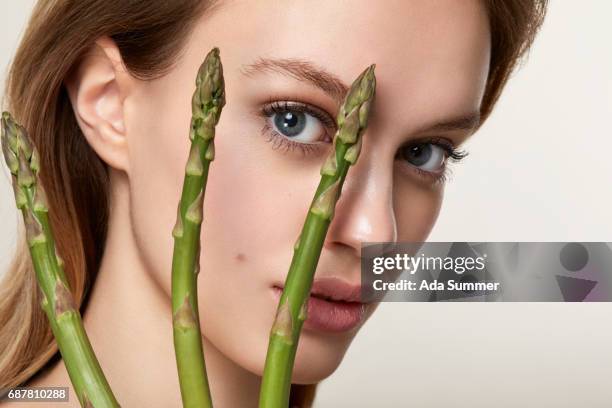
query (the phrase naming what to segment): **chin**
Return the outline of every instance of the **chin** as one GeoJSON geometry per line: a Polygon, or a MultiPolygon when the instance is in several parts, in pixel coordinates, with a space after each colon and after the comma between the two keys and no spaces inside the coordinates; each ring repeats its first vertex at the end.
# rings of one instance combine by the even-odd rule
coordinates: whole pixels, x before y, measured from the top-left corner
{"type": "MultiPolygon", "coordinates": [[[[298,384],[313,384],[321,381],[332,375],[341,364],[348,349],[353,340],[363,326],[363,324],[353,330],[342,333],[325,333],[307,330],[303,330],[301,335],[294,366],[292,382],[298,384]]],[[[377,304],[370,304],[367,310],[365,318],[363,323],[369,319],[379,305],[377,304]]]]}
{"type": "MultiPolygon", "coordinates": [[[[332,336],[325,334],[302,331],[299,343],[292,375],[292,383],[299,384],[312,384],[320,382],[334,373],[341,363],[354,335],[332,336]]],[[[245,369],[262,378],[264,369],[268,343],[267,338],[248,348],[249,354],[241,353],[230,358],[245,369]]]]}
{"type": "Polygon", "coordinates": [[[356,333],[351,336],[344,335],[340,337],[335,336],[304,331],[301,336],[294,365],[292,382],[299,384],[309,384],[318,383],[333,374],[340,365],[350,344],[356,333]]]}
{"type": "Polygon", "coordinates": [[[298,384],[312,384],[317,383],[325,379],[334,373],[342,361],[344,355],[339,356],[332,356],[332,358],[328,358],[327,356],[321,356],[317,358],[301,358],[297,357],[294,367],[292,378],[292,382],[298,384]]]}

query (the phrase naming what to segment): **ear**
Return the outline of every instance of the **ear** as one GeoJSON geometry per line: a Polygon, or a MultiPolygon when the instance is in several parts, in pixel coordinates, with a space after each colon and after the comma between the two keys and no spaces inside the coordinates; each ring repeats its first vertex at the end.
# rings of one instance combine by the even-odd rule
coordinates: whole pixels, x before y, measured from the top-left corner
{"type": "Polygon", "coordinates": [[[125,68],[119,50],[113,40],[108,37],[102,37],[96,41],[94,46],[79,62],[72,70],[66,79],[65,83],[77,121],[87,141],[100,158],[111,167],[128,172],[129,168],[126,129],[124,113],[124,102],[132,86],[134,79],[125,68]]]}

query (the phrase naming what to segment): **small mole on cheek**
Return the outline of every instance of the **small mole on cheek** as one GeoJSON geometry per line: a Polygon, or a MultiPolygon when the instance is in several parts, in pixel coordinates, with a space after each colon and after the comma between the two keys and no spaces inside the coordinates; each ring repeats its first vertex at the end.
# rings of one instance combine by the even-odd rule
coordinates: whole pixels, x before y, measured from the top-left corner
{"type": "Polygon", "coordinates": [[[236,261],[244,261],[246,260],[246,256],[242,253],[238,253],[235,257],[236,261]]]}

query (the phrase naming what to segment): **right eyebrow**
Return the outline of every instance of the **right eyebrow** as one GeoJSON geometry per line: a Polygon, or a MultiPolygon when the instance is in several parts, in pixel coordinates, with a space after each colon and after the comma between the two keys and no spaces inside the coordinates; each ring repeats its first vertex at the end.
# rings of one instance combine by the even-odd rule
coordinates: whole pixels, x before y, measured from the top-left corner
{"type": "Polygon", "coordinates": [[[343,100],[349,89],[347,85],[335,75],[316,65],[311,61],[300,59],[281,59],[259,58],[253,63],[243,65],[241,71],[245,76],[251,77],[259,73],[265,73],[274,72],[289,76],[298,80],[309,83],[326,93],[340,104],[343,100]]]}

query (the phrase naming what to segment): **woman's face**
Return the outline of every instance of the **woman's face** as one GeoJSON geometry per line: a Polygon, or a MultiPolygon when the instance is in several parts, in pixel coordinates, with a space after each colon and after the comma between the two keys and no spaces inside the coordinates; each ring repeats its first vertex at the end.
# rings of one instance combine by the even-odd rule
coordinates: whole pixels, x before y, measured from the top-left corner
{"type": "MultiPolygon", "coordinates": [[[[148,271],[169,297],[174,225],[189,147],[190,106],[196,71],[209,49],[219,46],[225,75],[227,103],[220,118],[215,141],[216,156],[211,166],[205,195],[199,299],[203,336],[228,358],[253,373],[261,374],[277,303],[275,287],[283,285],[293,251],[320,176],[318,171],[331,148],[335,117],[345,89],[368,64],[376,63],[377,95],[358,163],[350,169],[319,262],[316,278],[335,278],[354,285],[360,282],[360,244],[369,241],[425,241],[437,217],[443,196],[444,157],[468,137],[476,124],[488,70],[490,42],[486,12],[480,1],[430,0],[349,1],[301,0],[290,1],[224,1],[211,15],[200,18],[177,65],[168,75],[150,82],[141,81],[125,101],[124,111],[129,150],[132,227],[148,271]]],[[[362,323],[374,309],[369,306],[362,321],[339,328],[337,322],[311,324],[302,331],[294,373],[294,382],[313,383],[333,373],[362,323]]]]}

